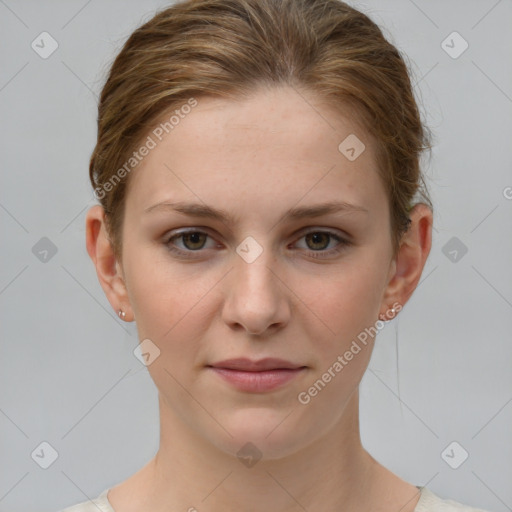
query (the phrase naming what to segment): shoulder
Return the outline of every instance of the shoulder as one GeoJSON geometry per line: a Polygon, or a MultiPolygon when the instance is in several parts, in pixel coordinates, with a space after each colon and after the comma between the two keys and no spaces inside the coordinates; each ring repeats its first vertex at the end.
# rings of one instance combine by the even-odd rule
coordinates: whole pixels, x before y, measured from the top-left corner
{"type": "Polygon", "coordinates": [[[427,488],[422,486],[421,491],[420,498],[413,512],[489,512],[482,509],[471,507],[449,499],[442,499],[427,488]]]}
{"type": "Polygon", "coordinates": [[[57,512],[114,512],[114,511],[107,499],[107,494],[110,489],[105,489],[97,498],[79,503],[66,508],[57,512]]]}

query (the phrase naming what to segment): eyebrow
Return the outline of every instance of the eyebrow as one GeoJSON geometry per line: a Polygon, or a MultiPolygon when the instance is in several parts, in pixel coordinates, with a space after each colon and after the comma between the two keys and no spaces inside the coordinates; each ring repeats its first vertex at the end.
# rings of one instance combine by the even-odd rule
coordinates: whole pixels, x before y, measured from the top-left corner
{"type": "MultiPolygon", "coordinates": [[[[164,201],[151,206],[143,211],[147,213],[154,211],[164,211],[169,210],[191,216],[211,219],[220,221],[232,227],[236,222],[236,218],[225,210],[221,209],[216,209],[205,204],[184,202],[166,202],[164,201]]],[[[328,202],[315,205],[293,208],[284,214],[279,221],[319,217],[340,212],[362,212],[369,213],[367,209],[359,205],[349,203],[343,202],[328,202]]]]}

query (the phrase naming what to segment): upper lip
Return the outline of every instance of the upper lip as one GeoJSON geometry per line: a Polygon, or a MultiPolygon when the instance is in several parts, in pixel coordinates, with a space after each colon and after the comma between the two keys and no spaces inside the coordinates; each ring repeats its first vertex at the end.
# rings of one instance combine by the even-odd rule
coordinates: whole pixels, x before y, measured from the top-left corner
{"type": "Polygon", "coordinates": [[[296,369],[304,367],[303,365],[299,365],[286,360],[275,358],[266,358],[255,361],[245,358],[239,358],[235,359],[231,359],[217,362],[208,366],[219,368],[223,368],[244,371],[262,371],[280,369],[296,369]]]}

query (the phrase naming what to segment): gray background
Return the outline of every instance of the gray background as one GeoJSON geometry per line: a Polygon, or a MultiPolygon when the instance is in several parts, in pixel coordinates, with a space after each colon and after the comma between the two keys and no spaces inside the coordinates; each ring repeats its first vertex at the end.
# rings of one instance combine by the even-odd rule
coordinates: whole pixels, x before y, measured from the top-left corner
{"type": "MultiPolygon", "coordinates": [[[[156,390],[148,373],[132,352],[138,343],[135,325],[119,321],[105,297],[85,248],[84,218],[86,210],[95,203],[88,181],[88,162],[96,137],[96,101],[110,62],[128,35],[166,1],[28,1],[0,0],[0,78],[1,152],[0,218],[2,229],[0,280],[1,333],[0,384],[0,511],[53,511],[98,495],[102,490],[127,478],[145,464],[157,451],[159,427],[156,390]],[[56,51],[44,60],[30,45],[45,30],[59,43],[56,51]],[[58,453],[58,458],[45,470],[30,455],[46,440],[58,453]],[[48,245],[49,238],[58,252],[42,252],[48,245]]],[[[432,159],[424,163],[435,208],[433,246],[418,288],[401,313],[380,332],[370,366],[361,383],[361,433],[364,446],[382,463],[410,483],[427,486],[439,495],[493,511],[512,510],[512,320],[512,151],[512,0],[450,1],[375,0],[352,4],[369,14],[398,48],[409,56],[421,109],[436,138],[432,159]],[[456,30],[470,46],[455,59],[442,48],[442,41],[456,30]],[[456,469],[449,466],[460,463],[464,449],[470,456],[456,469]]],[[[454,52],[461,49],[461,40],[448,41],[454,52]]]]}

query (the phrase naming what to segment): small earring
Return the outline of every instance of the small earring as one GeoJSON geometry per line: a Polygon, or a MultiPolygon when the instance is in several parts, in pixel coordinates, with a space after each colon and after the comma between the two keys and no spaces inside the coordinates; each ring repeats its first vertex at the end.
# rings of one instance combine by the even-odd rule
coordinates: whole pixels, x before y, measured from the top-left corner
{"type": "Polygon", "coordinates": [[[119,310],[118,313],[119,317],[123,319],[124,321],[126,314],[123,310],[119,310]]]}
{"type": "MultiPolygon", "coordinates": [[[[384,321],[388,321],[391,319],[387,319],[385,315],[380,313],[379,318],[384,321]]],[[[390,310],[393,315],[394,318],[396,311],[396,309],[395,308],[391,308],[391,310],[390,310]]]]}

